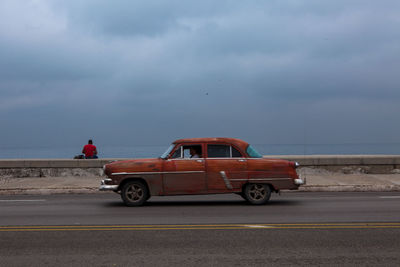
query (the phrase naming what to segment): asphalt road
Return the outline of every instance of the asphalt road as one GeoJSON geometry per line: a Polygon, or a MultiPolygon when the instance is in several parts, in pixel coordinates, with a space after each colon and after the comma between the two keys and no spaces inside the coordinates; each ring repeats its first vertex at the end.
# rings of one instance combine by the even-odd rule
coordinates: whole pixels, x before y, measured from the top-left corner
{"type": "Polygon", "coordinates": [[[400,266],[400,193],[343,193],[285,193],[273,196],[270,203],[264,206],[249,206],[237,195],[227,195],[170,197],[153,197],[146,206],[135,208],[125,207],[115,193],[79,195],[0,196],[0,266],[192,266],[288,266],[295,265],[306,266],[315,265],[348,266],[400,266]]]}

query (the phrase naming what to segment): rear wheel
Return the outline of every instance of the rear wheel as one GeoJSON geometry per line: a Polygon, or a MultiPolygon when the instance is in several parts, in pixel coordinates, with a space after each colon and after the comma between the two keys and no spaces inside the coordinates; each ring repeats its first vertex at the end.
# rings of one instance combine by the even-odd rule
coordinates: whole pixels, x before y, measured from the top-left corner
{"type": "Polygon", "coordinates": [[[244,197],[249,203],[256,205],[261,205],[267,203],[270,198],[271,194],[271,188],[266,184],[247,184],[244,189],[243,191],[244,197]]]}
{"type": "Polygon", "coordinates": [[[143,182],[139,181],[130,181],[123,185],[122,189],[121,190],[121,197],[124,202],[127,206],[140,206],[144,204],[150,196],[147,187],[143,182]]]}

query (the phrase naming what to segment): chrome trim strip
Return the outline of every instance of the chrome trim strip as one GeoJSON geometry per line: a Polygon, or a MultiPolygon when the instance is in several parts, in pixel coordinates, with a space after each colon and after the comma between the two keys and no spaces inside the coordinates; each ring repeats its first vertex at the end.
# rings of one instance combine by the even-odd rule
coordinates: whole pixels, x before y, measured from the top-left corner
{"type": "Polygon", "coordinates": [[[203,160],[206,158],[174,158],[172,159],[167,159],[167,161],[171,161],[182,160],[184,161],[189,160],[203,160]]]}
{"type": "Polygon", "coordinates": [[[99,187],[99,191],[116,191],[118,189],[118,185],[102,185],[99,187]]]}
{"type": "Polygon", "coordinates": [[[250,158],[238,157],[215,157],[213,158],[207,158],[207,160],[236,160],[241,159],[246,160],[250,158]]]}
{"type": "Polygon", "coordinates": [[[290,180],[293,178],[250,178],[248,179],[228,179],[231,181],[258,181],[275,180],[290,180]]]}
{"type": "Polygon", "coordinates": [[[99,191],[116,191],[118,189],[118,185],[107,185],[106,186],[105,181],[108,181],[112,179],[104,179],[106,180],[102,180],[101,183],[100,188],[99,186],[99,191]]]}
{"type": "Polygon", "coordinates": [[[226,175],[225,171],[220,171],[220,173],[223,179],[225,184],[228,189],[233,189],[233,188],[229,180],[226,175]]]}
{"type": "Polygon", "coordinates": [[[110,175],[147,175],[164,174],[182,174],[199,173],[205,173],[205,171],[177,171],[173,172],[125,172],[113,173],[110,175]]]}

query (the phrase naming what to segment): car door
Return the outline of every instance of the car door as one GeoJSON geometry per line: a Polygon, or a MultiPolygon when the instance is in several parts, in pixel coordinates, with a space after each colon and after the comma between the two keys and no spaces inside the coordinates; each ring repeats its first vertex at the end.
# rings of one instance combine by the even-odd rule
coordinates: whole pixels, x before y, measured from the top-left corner
{"type": "Polygon", "coordinates": [[[198,158],[191,158],[189,152],[191,147],[195,146],[201,148],[202,146],[198,144],[191,144],[187,145],[178,145],[172,154],[171,157],[164,161],[163,170],[163,179],[164,195],[191,194],[201,194],[206,192],[205,160],[202,157],[198,158]]]}
{"type": "Polygon", "coordinates": [[[208,192],[213,193],[224,192],[228,192],[235,189],[241,188],[241,185],[248,179],[247,164],[247,160],[238,149],[230,145],[220,144],[207,144],[207,151],[206,165],[207,177],[207,184],[208,192]]]}

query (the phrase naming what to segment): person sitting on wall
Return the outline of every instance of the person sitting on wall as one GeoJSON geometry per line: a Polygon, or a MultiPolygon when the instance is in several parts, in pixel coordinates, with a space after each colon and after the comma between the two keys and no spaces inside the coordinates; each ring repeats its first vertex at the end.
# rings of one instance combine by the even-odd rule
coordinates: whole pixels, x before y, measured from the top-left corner
{"type": "Polygon", "coordinates": [[[85,154],[85,158],[88,159],[96,159],[98,158],[97,154],[97,150],[96,146],[93,145],[93,141],[91,139],[87,142],[89,143],[83,147],[82,153],[85,154]]]}

